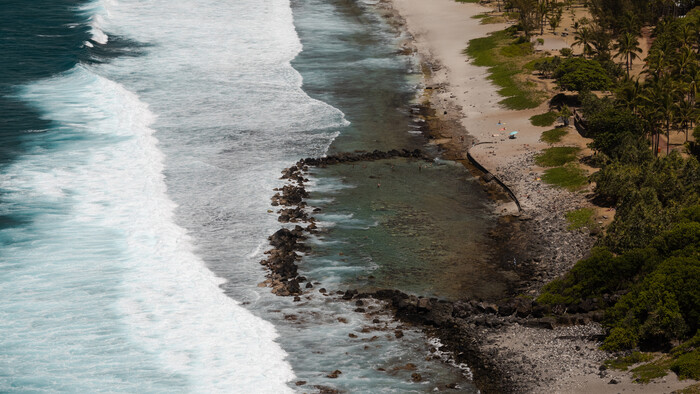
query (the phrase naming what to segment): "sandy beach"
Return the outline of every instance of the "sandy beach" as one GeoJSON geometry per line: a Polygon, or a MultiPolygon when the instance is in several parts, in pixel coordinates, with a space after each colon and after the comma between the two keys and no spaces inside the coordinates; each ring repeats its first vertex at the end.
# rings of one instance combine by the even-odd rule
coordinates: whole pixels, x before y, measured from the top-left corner
{"type": "MultiPolygon", "coordinates": [[[[529,117],[548,111],[547,101],[535,109],[519,111],[505,110],[498,103],[502,98],[488,79],[487,68],[474,66],[463,52],[470,40],[504,28],[505,24],[481,24],[473,16],[492,9],[477,4],[459,3],[452,0],[391,0],[392,6],[400,14],[413,39],[408,45],[414,46],[429,71],[425,83],[431,105],[446,123],[452,122],[461,126],[440,130],[440,143],[452,159],[464,159],[469,148],[473,157],[512,189],[522,204],[523,210],[520,214],[513,202],[498,205],[498,213],[517,217],[512,235],[520,240],[509,240],[513,245],[522,244],[529,256],[524,263],[529,265],[531,276],[528,286],[522,290],[534,296],[547,281],[562,274],[588,253],[595,239],[592,234],[568,231],[564,213],[570,210],[590,205],[583,193],[573,193],[544,184],[538,179],[543,170],[535,165],[533,155],[549,145],[540,141],[540,134],[549,128],[532,126],[529,117]],[[507,139],[507,133],[518,130],[517,139],[507,139]],[[538,241],[536,247],[532,247],[533,239],[538,241]]],[[[691,381],[678,381],[673,374],[644,385],[632,382],[631,373],[601,369],[602,362],[612,356],[598,349],[602,329],[596,322],[581,326],[559,327],[552,329],[533,328],[515,324],[506,324],[496,328],[477,328],[483,342],[476,347],[494,357],[512,392],[603,393],[635,392],[640,393],[669,393],[695,383],[691,381]]],[[[588,142],[571,127],[562,144],[583,147],[588,142]]]]}

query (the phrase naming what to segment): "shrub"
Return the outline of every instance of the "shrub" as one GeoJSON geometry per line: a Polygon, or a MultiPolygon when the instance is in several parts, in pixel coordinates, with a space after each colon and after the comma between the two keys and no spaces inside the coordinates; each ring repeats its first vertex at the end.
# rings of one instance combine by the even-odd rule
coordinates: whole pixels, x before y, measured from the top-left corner
{"type": "Polygon", "coordinates": [[[696,349],[696,350],[679,356],[672,364],[670,368],[673,372],[677,374],[680,379],[691,379],[700,380],[700,349],[696,349]]]}
{"type": "Polygon", "coordinates": [[[601,347],[603,350],[616,351],[633,348],[637,346],[637,336],[633,329],[623,327],[616,327],[612,329],[601,347]]]}
{"type": "Polygon", "coordinates": [[[605,90],[609,89],[612,83],[606,72],[598,61],[579,58],[567,58],[558,68],[553,75],[561,89],[575,91],[605,90]]]}

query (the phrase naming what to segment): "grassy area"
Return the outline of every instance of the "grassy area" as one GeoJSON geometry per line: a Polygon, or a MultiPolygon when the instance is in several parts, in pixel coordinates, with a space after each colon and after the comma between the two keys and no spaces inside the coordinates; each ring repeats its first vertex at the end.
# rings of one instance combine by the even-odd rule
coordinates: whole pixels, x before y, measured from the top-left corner
{"type": "Polygon", "coordinates": [[[631,355],[608,360],[604,361],[604,365],[609,368],[624,371],[630,366],[637,363],[650,361],[654,359],[654,355],[647,353],[643,353],[636,351],[631,354],[631,355]]]}
{"type": "Polygon", "coordinates": [[[693,350],[694,351],[677,356],[670,368],[674,372],[677,374],[680,379],[691,379],[700,380],[700,349],[693,350]]]}
{"type": "Polygon", "coordinates": [[[534,57],[529,42],[519,42],[514,36],[510,29],[494,32],[485,37],[470,40],[469,45],[463,52],[472,58],[475,65],[489,67],[490,74],[489,79],[500,88],[498,93],[506,98],[499,102],[507,108],[519,110],[537,107],[544,100],[544,95],[536,89],[533,83],[524,81],[522,75],[528,73],[522,66],[534,57]]]}
{"type": "MultiPolygon", "coordinates": [[[[677,347],[672,350],[670,355],[667,354],[657,358],[651,353],[634,352],[630,355],[605,361],[604,365],[610,368],[625,371],[631,366],[635,364],[644,363],[631,370],[635,381],[642,383],[647,383],[652,380],[666,376],[670,370],[677,374],[679,379],[700,379],[700,348],[698,348],[700,337],[696,336],[682,345],[677,347]]],[[[690,387],[688,393],[700,393],[700,385],[690,387]],[[691,391],[693,387],[698,391],[691,391]]]]}
{"type": "Polygon", "coordinates": [[[465,3],[479,3],[480,0],[455,0],[456,2],[465,3]]]}
{"type": "Polygon", "coordinates": [[[505,46],[500,47],[500,55],[507,57],[523,57],[532,54],[532,46],[530,42],[515,42],[505,46]]]}
{"type": "Polygon", "coordinates": [[[565,214],[568,224],[568,230],[575,230],[585,227],[592,228],[595,224],[594,219],[593,221],[594,210],[590,208],[582,208],[572,211],[568,212],[565,214]]]}
{"type": "Polygon", "coordinates": [[[586,176],[586,172],[579,168],[574,163],[570,163],[564,166],[552,168],[546,170],[542,177],[543,181],[547,183],[574,191],[587,184],[588,177],[586,176]]]}
{"type": "Polygon", "coordinates": [[[560,142],[563,136],[564,136],[568,133],[567,129],[563,127],[559,127],[543,132],[540,139],[542,141],[551,144],[560,142]]]}
{"type": "Polygon", "coordinates": [[[576,155],[581,149],[577,147],[553,147],[543,150],[542,153],[535,156],[535,163],[544,167],[557,167],[576,160],[576,155]]]}
{"type": "Polygon", "coordinates": [[[697,383],[675,392],[673,393],[682,394],[700,394],[700,383],[697,383]]]}
{"type": "Polygon", "coordinates": [[[551,61],[554,57],[552,56],[548,56],[550,57],[542,57],[533,59],[523,65],[523,69],[524,68],[531,72],[534,72],[536,64],[539,62],[551,61]]]}
{"type": "Polygon", "coordinates": [[[480,24],[484,25],[487,24],[491,24],[504,23],[508,21],[508,19],[502,16],[496,15],[492,15],[494,16],[489,16],[485,18],[481,19],[481,20],[480,24]]]}
{"type": "Polygon", "coordinates": [[[673,360],[668,356],[663,356],[660,358],[651,362],[643,364],[631,370],[634,380],[641,383],[647,383],[654,379],[660,378],[666,376],[673,360]]]}
{"type": "Polygon", "coordinates": [[[474,19],[480,19],[487,18],[489,15],[487,13],[483,13],[481,14],[477,14],[472,16],[471,18],[474,19]]]}
{"type": "Polygon", "coordinates": [[[558,112],[552,111],[543,114],[535,115],[529,118],[532,125],[545,127],[546,126],[550,126],[556,121],[559,116],[558,112]]]}

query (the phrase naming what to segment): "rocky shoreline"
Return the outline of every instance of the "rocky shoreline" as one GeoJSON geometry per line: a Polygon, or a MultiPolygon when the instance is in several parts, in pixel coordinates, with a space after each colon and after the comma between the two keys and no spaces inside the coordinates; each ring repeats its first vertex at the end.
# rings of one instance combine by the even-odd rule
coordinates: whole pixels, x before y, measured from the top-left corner
{"type": "MultiPolygon", "coordinates": [[[[520,214],[504,207],[510,199],[495,182],[468,161],[466,153],[475,142],[460,123],[463,109],[448,100],[431,99],[438,95],[449,95],[449,85],[432,81],[432,75],[443,68],[436,59],[421,59],[426,81],[422,103],[412,106],[413,124],[423,132],[427,140],[440,147],[443,158],[460,162],[478,178],[496,201],[501,214],[497,228],[490,234],[491,244],[484,247],[495,251],[491,257],[493,264],[516,273],[519,279],[509,285],[509,298],[495,300],[462,300],[453,302],[414,296],[390,289],[365,292],[355,289],[317,289],[339,302],[352,302],[359,305],[369,298],[385,304],[398,321],[421,328],[430,336],[438,338],[456,362],[469,364],[476,385],[485,393],[549,392],[572,389],[571,382],[578,377],[610,380],[608,372],[600,366],[609,355],[597,349],[603,331],[599,323],[603,315],[589,302],[565,310],[552,310],[533,301],[545,283],[567,271],[591,249],[596,233],[568,231],[564,213],[584,205],[586,197],[530,181],[534,173],[522,170],[533,167],[533,153],[521,155],[501,166],[489,169],[514,191],[524,208],[520,214]]],[[[281,177],[289,182],[272,197],[272,205],[278,208],[278,221],[295,227],[283,227],[269,238],[272,247],[261,264],[268,269],[267,279],[260,286],[269,286],[275,294],[301,300],[301,295],[319,285],[300,274],[298,265],[304,254],[310,252],[303,240],[319,231],[313,213],[319,208],[308,207],[305,201],[309,196],[305,188],[309,167],[387,159],[398,157],[430,161],[434,159],[421,151],[393,150],[386,152],[343,153],[322,158],[307,158],[284,170],[281,177]]],[[[378,6],[386,19],[398,28],[403,28],[403,20],[388,2],[380,2],[378,6]]],[[[410,39],[401,46],[404,54],[417,52],[410,39]]],[[[317,387],[323,392],[335,392],[330,387],[317,387]]],[[[360,305],[355,311],[366,312],[360,305]]]]}
{"type": "MultiPolygon", "coordinates": [[[[590,352],[589,356],[580,359],[589,360],[585,367],[596,371],[602,358],[594,345],[602,331],[596,323],[602,319],[602,314],[595,310],[593,303],[577,306],[567,311],[555,311],[533,302],[531,297],[515,297],[525,291],[536,292],[555,270],[554,263],[561,263],[564,257],[573,263],[575,256],[570,253],[563,256],[560,248],[552,248],[546,242],[555,233],[566,230],[550,211],[529,210],[520,217],[504,216],[498,228],[491,235],[493,242],[499,245],[499,252],[493,257],[500,264],[510,264],[506,257],[517,251],[521,261],[509,268],[517,272],[521,279],[510,291],[512,297],[500,300],[463,300],[454,302],[413,296],[391,289],[363,292],[356,289],[318,289],[323,294],[334,294],[339,302],[356,302],[369,298],[382,301],[398,321],[424,329],[430,336],[438,337],[457,362],[469,364],[476,384],[484,392],[528,392],[538,385],[553,383],[547,374],[533,373],[533,366],[540,362],[544,372],[551,363],[548,357],[534,358],[500,348],[498,338],[509,335],[521,337],[523,333],[536,331],[532,338],[549,338],[550,343],[559,342],[558,352],[573,348],[577,353],[590,352]],[[562,328],[568,330],[568,335],[561,335],[562,328]]],[[[434,159],[420,150],[394,150],[386,152],[343,153],[322,158],[307,158],[282,171],[282,178],[288,182],[271,198],[271,205],[279,208],[278,222],[295,225],[283,227],[269,237],[271,249],[266,252],[267,258],[259,262],[268,269],[267,279],[260,285],[272,287],[272,292],[280,296],[290,296],[299,302],[301,295],[315,287],[310,280],[300,274],[298,263],[310,249],[304,243],[308,236],[318,232],[313,214],[320,209],[307,206],[305,200],[310,196],[305,188],[309,167],[388,159],[399,157],[430,162],[434,159]]],[[[574,243],[575,234],[566,244],[574,243]]],[[[551,203],[552,207],[566,207],[551,203]]],[[[357,308],[357,312],[366,312],[361,308],[357,308]]]]}

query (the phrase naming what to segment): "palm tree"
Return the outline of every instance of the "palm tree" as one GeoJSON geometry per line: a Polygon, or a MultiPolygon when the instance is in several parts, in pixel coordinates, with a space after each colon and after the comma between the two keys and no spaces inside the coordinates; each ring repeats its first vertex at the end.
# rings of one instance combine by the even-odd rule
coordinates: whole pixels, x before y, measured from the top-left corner
{"type": "Polygon", "coordinates": [[[594,48],[594,52],[599,60],[609,60],[610,56],[611,36],[605,28],[597,24],[592,31],[591,39],[591,43],[594,48]]]}
{"type": "Polygon", "coordinates": [[[631,66],[634,59],[639,57],[638,53],[642,53],[642,49],[639,46],[639,42],[636,36],[628,32],[621,35],[613,46],[613,47],[617,52],[617,57],[621,57],[625,59],[627,74],[629,76],[631,66]]]}
{"type": "Polygon", "coordinates": [[[682,99],[676,106],[677,116],[681,127],[682,127],[685,134],[685,142],[688,142],[689,129],[693,127],[693,123],[697,117],[697,111],[693,104],[687,99],[682,99]]]}
{"type": "Polygon", "coordinates": [[[653,51],[647,56],[645,69],[645,73],[650,75],[657,79],[665,75],[668,65],[669,57],[667,53],[664,49],[658,49],[653,51]]]}
{"type": "Polygon", "coordinates": [[[680,50],[675,58],[673,59],[674,63],[674,68],[678,76],[685,76],[689,69],[696,64],[696,55],[694,50],[690,46],[684,45],[680,50]]]}
{"type": "Polygon", "coordinates": [[[656,139],[653,143],[655,156],[658,152],[660,135],[656,126],[661,122],[665,123],[667,138],[667,155],[670,150],[670,128],[673,123],[676,113],[676,105],[675,103],[678,91],[672,84],[669,77],[665,77],[651,82],[646,88],[644,94],[640,96],[644,104],[640,111],[640,115],[646,119],[650,123],[652,135],[656,134],[656,139]]]}
{"type": "Polygon", "coordinates": [[[660,121],[659,114],[655,107],[651,105],[644,105],[639,107],[638,112],[639,115],[644,122],[644,128],[646,133],[650,136],[652,145],[652,149],[655,156],[659,155],[658,154],[659,138],[658,126],[660,121]]]}
{"type": "Polygon", "coordinates": [[[628,77],[626,77],[615,94],[616,99],[618,106],[626,108],[637,114],[637,111],[640,104],[640,96],[642,93],[642,86],[638,77],[634,80],[628,77]]]}
{"type": "Polygon", "coordinates": [[[549,9],[549,6],[546,0],[542,1],[543,0],[540,0],[538,4],[537,10],[539,21],[541,32],[540,30],[540,35],[544,35],[544,27],[547,17],[547,13],[549,9]]]}
{"type": "Polygon", "coordinates": [[[636,14],[630,11],[629,11],[624,14],[622,19],[620,23],[622,32],[625,33],[630,33],[634,34],[639,33],[639,20],[636,14]]]}
{"type": "Polygon", "coordinates": [[[592,42],[592,30],[588,27],[583,27],[579,29],[574,33],[574,40],[573,45],[581,45],[584,57],[589,54],[593,51],[592,42]]]}
{"type": "Polygon", "coordinates": [[[692,65],[690,72],[686,74],[688,100],[694,105],[696,104],[696,98],[698,91],[700,87],[700,68],[696,65],[692,65]]]}
{"type": "Polygon", "coordinates": [[[697,38],[697,31],[689,24],[684,24],[677,33],[677,37],[681,44],[685,46],[692,47],[695,42],[696,42],[697,38]]]}
{"type": "MultiPolygon", "coordinates": [[[[659,113],[666,124],[667,144],[667,155],[670,153],[670,128],[673,123],[676,112],[676,107],[675,98],[677,90],[667,84],[665,87],[661,87],[661,92],[657,95],[658,99],[656,103],[659,113]]],[[[660,82],[661,85],[671,81],[666,81],[664,82],[660,82]]]]}

